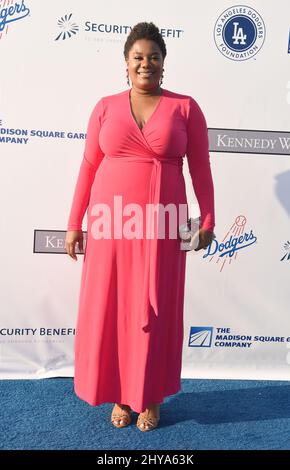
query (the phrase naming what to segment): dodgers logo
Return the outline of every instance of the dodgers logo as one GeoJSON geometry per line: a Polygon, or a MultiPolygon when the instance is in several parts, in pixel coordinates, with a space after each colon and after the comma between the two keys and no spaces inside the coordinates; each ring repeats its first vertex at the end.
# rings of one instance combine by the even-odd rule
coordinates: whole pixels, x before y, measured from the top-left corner
{"type": "Polygon", "coordinates": [[[206,248],[206,252],[203,256],[203,258],[210,258],[209,261],[216,260],[216,264],[220,266],[220,272],[222,271],[226,263],[229,264],[237,259],[238,254],[243,250],[256,243],[257,237],[253,234],[253,230],[245,231],[246,217],[240,214],[235,220],[221,242],[216,239],[212,240],[211,244],[206,248]]]}
{"type": "Polygon", "coordinates": [[[232,60],[240,61],[247,60],[255,56],[260,51],[265,39],[265,25],[261,15],[251,7],[240,5],[226,9],[220,16],[216,22],[214,29],[214,35],[215,43],[219,51],[226,57],[232,60]]]}
{"type": "Polygon", "coordinates": [[[6,26],[6,33],[8,29],[8,25],[14,22],[22,19],[29,15],[30,11],[28,7],[25,4],[24,0],[20,3],[9,3],[0,1],[0,34],[6,26]]]}

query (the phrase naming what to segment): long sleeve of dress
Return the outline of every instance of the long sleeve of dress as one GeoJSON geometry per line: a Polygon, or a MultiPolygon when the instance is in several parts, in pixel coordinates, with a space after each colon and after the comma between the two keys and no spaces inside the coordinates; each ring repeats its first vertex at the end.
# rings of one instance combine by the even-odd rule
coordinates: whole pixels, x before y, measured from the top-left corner
{"type": "Polygon", "coordinates": [[[189,170],[195,194],[199,205],[201,217],[200,224],[201,228],[212,231],[215,225],[214,193],[214,189],[210,165],[208,134],[206,121],[202,111],[196,101],[190,96],[187,133],[187,149],[186,153],[188,162],[189,170]]]}
{"type": "Polygon", "coordinates": [[[67,226],[67,230],[81,230],[84,215],[87,209],[90,197],[91,187],[95,178],[95,174],[104,156],[104,154],[99,145],[99,133],[101,126],[101,122],[104,111],[103,108],[103,102],[101,98],[95,106],[90,116],[87,131],[84,154],[80,167],[75,189],[67,226]]]}

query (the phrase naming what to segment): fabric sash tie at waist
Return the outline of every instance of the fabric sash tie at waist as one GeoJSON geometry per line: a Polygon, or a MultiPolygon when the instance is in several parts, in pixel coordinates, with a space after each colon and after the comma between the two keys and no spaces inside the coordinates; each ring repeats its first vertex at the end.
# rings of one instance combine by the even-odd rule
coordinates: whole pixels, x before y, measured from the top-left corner
{"type": "MultiPolygon", "coordinates": [[[[154,207],[156,207],[156,212],[158,215],[158,205],[160,202],[161,174],[161,168],[163,163],[182,167],[182,157],[167,159],[161,159],[157,157],[150,156],[146,157],[132,156],[110,156],[106,155],[105,158],[111,160],[136,163],[136,162],[152,164],[152,172],[150,180],[149,195],[149,203],[152,204],[149,219],[149,230],[146,231],[150,233],[150,237],[152,237],[152,228],[154,223],[154,237],[148,239],[145,261],[146,283],[145,287],[149,297],[149,301],[155,313],[156,317],[158,317],[158,301],[157,270],[158,248],[158,237],[156,236],[154,220],[154,207]]],[[[142,327],[148,326],[149,321],[148,313],[144,308],[142,322],[142,327]]]]}

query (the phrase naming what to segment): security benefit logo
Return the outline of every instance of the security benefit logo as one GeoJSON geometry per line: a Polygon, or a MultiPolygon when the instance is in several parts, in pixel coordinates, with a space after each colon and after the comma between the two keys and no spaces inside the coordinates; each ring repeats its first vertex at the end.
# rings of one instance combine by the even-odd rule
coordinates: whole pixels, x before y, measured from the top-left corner
{"type": "Polygon", "coordinates": [[[287,253],[283,254],[282,259],[281,257],[280,261],[289,261],[290,259],[290,242],[289,240],[284,244],[284,248],[286,252],[287,253]]]}
{"type": "Polygon", "coordinates": [[[253,57],[259,52],[263,45],[265,38],[265,24],[260,14],[252,8],[244,5],[238,5],[229,8],[222,13],[217,20],[214,29],[214,37],[215,43],[219,51],[226,57],[231,60],[240,61],[247,60],[253,57]]]}
{"type": "Polygon", "coordinates": [[[79,26],[78,25],[72,18],[72,13],[68,14],[66,14],[59,18],[57,22],[58,27],[60,30],[60,32],[55,39],[55,41],[61,40],[65,40],[74,37],[74,35],[76,35],[79,30],[79,26]]]}

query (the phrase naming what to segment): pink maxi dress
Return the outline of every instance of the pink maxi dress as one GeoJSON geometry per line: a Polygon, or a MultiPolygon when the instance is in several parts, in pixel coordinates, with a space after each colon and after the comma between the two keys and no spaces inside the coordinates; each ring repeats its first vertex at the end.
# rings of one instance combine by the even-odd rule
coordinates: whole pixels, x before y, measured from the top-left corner
{"type": "MultiPolygon", "coordinates": [[[[163,89],[157,105],[146,124],[140,129],[133,115],[130,102],[130,89],[119,93],[101,98],[94,107],[89,120],[84,152],[78,175],[68,222],[67,230],[81,230],[84,215],[87,210],[87,238],[83,260],[75,343],[75,366],[74,389],[77,396],[93,406],[108,402],[126,404],[140,414],[150,403],[162,403],[165,396],[177,393],[181,388],[181,376],[183,333],[183,313],[186,258],[191,253],[180,249],[180,238],[169,236],[169,218],[165,216],[165,236],[159,238],[155,228],[148,238],[145,229],[154,219],[145,217],[147,204],[183,204],[187,205],[185,182],[182,170],[183,156],[187,156],[191,179],[201,212],[201,227],[212,231],[214,226],[214,192],[208,147],[208,136],[205,118],[198,104],[192,97],[163,89]],[[121,217],[123,227],[132,216],[129,204],[136,204],[143,209],[143,233],[128,238],[114,233],[115,217],[121,217]],[[100,207],[110,208],[111,236],[95,237],[94,226],[101,216],[100,207]],[[119,205],[115,203],[114,197],[118,196],[119,205]],[[122,213],[125,207],[130,209],[122,213]]],[[[179,218],[176,224],[176,232],[185,219],[179,218]]]]}

